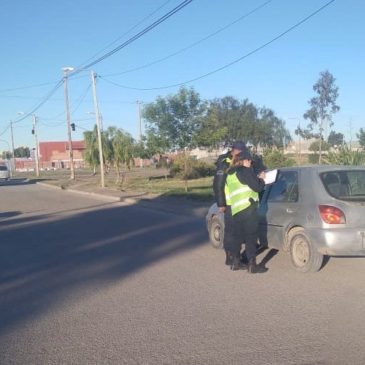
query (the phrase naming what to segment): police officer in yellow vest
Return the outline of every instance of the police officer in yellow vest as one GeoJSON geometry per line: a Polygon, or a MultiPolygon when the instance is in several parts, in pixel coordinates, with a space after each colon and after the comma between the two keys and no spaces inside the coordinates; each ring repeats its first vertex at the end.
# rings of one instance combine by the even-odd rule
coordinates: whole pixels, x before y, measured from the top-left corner
{"type": "Polygon", "coordinates": [[[224,213],[226,206],[226,201],[224,191],[225,182],[226,178],[226,173],[228,169],[232,166],[235,156],[239,154],[243,150],[247,148],[243,141],[234,141],[231,150],[219,156],[216,162],[216,170],[213,181],[213,189],[216,203],[220,211],[224,213]]]}
{"type": "MultiPolygon", "coordinates": [[[[224,190],[225,188],[226,174],[229,168],[233,166],[233,161],[238,154],[243,150],[247,148],[245,143],[242,140],[233,142],[229,151],[219,156],[216,162],[216,170],[213,181],[213,190],[215,198],[216,203],[220,212],[224,213],[226,209],[226,199],[224,190]]],[[[232,265],[231,258],[226,251],[226,265],[232,265]]]]}
{"type": "Polygon", "coordinates": [[[230,258],[232,270],[246,269],[251,273],[262,273],[267,271],[267,269],[256,264],[256,255],[258,235],[258,220],[257,207],[259,198],[259,194],[264,188],[264,171],[257,176],[252,166],[252,156],[247,148],[237,155],[233,166],[227,172],[225,187],[226,207],[224,218],[225,223],[224,240],[224,247],[230,258]],[[245,243],[245,250],[249,265],[245,265],[240,262],[241,243],[245,243]]]}

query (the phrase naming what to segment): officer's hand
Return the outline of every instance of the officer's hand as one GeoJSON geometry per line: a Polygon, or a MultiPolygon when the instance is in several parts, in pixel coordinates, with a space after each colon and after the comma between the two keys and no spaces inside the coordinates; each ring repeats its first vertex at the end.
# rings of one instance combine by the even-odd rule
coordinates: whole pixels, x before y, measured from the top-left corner
{"type": "Polygon", "coordinates": [[[258,177],[261,179],[265,179],[266,174],[265,173],[264,171],[263,171],[259,173],[258,177]]]}

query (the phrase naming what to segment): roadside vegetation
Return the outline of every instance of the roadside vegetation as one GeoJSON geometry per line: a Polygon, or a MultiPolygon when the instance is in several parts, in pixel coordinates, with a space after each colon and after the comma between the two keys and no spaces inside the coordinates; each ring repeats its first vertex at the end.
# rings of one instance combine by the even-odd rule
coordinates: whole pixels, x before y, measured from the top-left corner
{"type": "MultiPolygon", "coordinates": [[[[324,71],[313,86],[315,94],[308,102],[309,108],[302,117],[309,122],[305,127],[298,125],[295,134],[303,139],[315,139],[310,148],[311,154],[284,154],[285,148],[292,139],[284,120],[277,117],[274,111],[267,107],[259,107],[247,99],[239,100],[231,96],[209,100],[202,100],[199,94],[192,88],[183,87],[175,94],[157,98],[154,102],[144,105],[141,115],[145,126],[145,131],[136,142],[128,132],[114,126],[108,127],[101,135],[103,152],[103,162],[99,157],[97,128],[83,133],[85,146],[84,159],[91,168],[83,170],[76,170],[76,180],[70,180],[68,171],[41,171],[41,179],[65,189],[73,188],[86,190],[98,188],[100,181],[100,163],[104,166],[106,188],[122,191],[142,191],[147,193],[177,195],[198,199],[213,199],[212,178],[215,169],[214,161],[197,160],[190,156],[190,151],[197,147],[212,151],[228,147],[230,142],[243,139],[251,149],[253,154],[260,152],[264,164],[268,169],[311,163],[365,165],[365,130],[361,128],[357,134],[360,146],[359,150],[354,151],[344,142],[344,135],[332,129],[326,139],[327,130],[333,127],[333,115],[340,110],[337,101],[339,90],[331,73],[324,71]],[[150,161],[150,166],[134,166],[136,159],[150,161]]],[[[29,157],[30,151],[16,149],[14,155],[29,157]]],[[[31,173],[21,173],[34,180],[36,176],[31,173]]],[[[11,158],[11,153],[6,150],[4,158],[11,158]]]]}

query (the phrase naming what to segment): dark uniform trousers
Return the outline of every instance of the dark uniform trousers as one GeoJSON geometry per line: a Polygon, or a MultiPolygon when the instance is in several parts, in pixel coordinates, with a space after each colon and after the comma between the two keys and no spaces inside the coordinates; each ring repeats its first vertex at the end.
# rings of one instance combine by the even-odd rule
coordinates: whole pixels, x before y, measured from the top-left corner
{"type": "Polygon", "coordinates": [[[233,256],[238,257],[240,254],[241,246],[244,242],[246,254],[248,260],[256,258],[258,231],[258,222],[257,205],[252,203],[252,205],[232,216],[231,207],[227,206],[224,216],[225,229],[224,232],[224,246],[225,250],[230,252],[233,256]]]}

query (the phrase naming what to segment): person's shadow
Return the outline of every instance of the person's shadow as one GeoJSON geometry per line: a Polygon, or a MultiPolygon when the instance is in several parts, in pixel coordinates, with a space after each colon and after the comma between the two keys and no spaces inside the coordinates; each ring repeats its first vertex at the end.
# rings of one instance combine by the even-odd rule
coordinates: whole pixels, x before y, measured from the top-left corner
{"type": "Polygon", "coordinates": [[[269,250],[258,265],[265,267],[266,264],[275,256],[276,256],[279,251],[280,250],[274,249],[270,249],[267,247],[262,247],[264,248],[259,248],[257,254],[259,254],[269,249],[269,250]]]}

